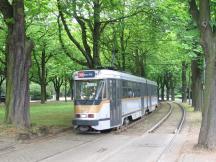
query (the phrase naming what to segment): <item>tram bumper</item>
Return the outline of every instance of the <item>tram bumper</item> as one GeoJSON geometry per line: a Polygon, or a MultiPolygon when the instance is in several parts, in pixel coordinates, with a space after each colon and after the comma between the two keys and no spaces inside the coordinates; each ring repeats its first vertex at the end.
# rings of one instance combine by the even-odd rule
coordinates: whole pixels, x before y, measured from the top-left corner
{"type": "Polygon", "coordinates": [[[97,126],[99,124],[99,120],[73,120],[72,123],[74,126],[97,126]]]}

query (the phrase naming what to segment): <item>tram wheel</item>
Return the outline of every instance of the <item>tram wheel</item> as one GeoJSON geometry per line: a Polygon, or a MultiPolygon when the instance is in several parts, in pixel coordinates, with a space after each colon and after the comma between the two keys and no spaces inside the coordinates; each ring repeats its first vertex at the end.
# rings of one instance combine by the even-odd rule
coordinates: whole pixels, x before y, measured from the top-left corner
{"type": "Polygon", "coordinates": [[[127,126],[128,124],[129,126],[130,121],[128,117],[124,119],[123,125],[127,126]]]}

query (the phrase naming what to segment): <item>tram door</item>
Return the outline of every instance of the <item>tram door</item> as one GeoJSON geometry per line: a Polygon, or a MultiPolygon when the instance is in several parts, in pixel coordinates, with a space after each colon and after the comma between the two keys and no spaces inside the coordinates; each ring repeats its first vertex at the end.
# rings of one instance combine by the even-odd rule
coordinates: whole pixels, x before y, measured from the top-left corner
{"type": "Polygon", "coordinates": [[[142,115],[146,114],[145,113],[145,108],[144,101],[145,93],[144,95],[145,89],[145,84],[141,83],[143,84],[140,83],[141,91],[141,105],[142,115]]]}
{"type": "Polygon", "coordinates": [[[149,98],[148,96],[149,100],[149,105],[148,105],[150,110],[151,110],[152,104],[152,85],[150,83],[148,86],[148,94],[149,98]]]}
{"type": "Polygon", "coordinates": [[[121,89],[120,82],[119,80],[109,80],[109,85],[110,101],[110,121],[111,126],[115,126],[121,124],[121,98],[120,93],[121,89]]]}

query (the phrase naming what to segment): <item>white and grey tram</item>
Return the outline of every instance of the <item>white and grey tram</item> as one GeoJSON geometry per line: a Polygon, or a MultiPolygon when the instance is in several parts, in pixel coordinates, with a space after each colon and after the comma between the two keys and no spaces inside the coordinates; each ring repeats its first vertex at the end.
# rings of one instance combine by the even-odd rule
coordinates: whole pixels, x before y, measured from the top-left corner
{"type": "Polygon", "coordinates": [[[93,130],[99,131],[118,127],[132,120],[138,119],[144,115],[148,112],[154,111],[158,103],[157,90],[157,85],[155,82],[139,77],[129,74],[112,70],[101,69],[103,70],[92,70],[78,71],[74,73],[74,112],[75,114],[73,122],[74,127],[82,131],[93,130]]]}

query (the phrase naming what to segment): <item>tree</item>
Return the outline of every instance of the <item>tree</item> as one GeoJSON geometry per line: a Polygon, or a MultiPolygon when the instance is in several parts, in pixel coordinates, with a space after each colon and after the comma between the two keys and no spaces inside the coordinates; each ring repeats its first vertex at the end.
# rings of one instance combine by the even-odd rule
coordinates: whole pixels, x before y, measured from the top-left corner
{"type": "Polygon", "coordinates": [[[32,65],[30,73],[30,80],[40,85],[41,92],[41,96],[40,96],[42,104],[46,102],[48,94],[47,93],[47,86],[50,81],[49,78],[49,70],[47,67],[51,58],[57,53],[58,53],[59,47],[57,31],[58,31],[56,20],[55,9],[55,1],[40,1],[33,0],[29,1],[26,1],[26,13],[29,15],[26,17],[27,25],[27,31],[28,33],[34,41],[35,45],[33,52],[32,63],[32,65]]]}
{"type": "Polygon", "coordinates": [[[31,54],[33,47],[33,42],[26,36],[25,29],[24,5],[24,0],[20,0],[12,1],[12,5],[8,0],[0,0],[0,10],[4,18],[5,24],[6,22],[8,33],[7,38],[6,49],[7,75],[6,82],[7,80],[6,91],[6,122],[15,124],[18,127],[25,128],[30,126],[29,111],[29,80],[28,76],[29,70],[31,63],[31,54]]]}
{"type": "MultiPolygon", "coordinates": [[[[59,8],[59,14],[65,30],[68,36],[73,43],[78,48],[85,58],[86,59],[86,63],[82,62],[82,64],[86,64],[89,68],[93,68],[101,65],[99,51],[99,45],[100,35],[103,30],[103,26],[101,24],[100,19],[101,9],[101,5],[100,0],[96,0],[92,2],[93,6],[92,8],[93,12],[93,20],[87,19],[84,16],[79,10],[81,10],[83,5],[83,2],[71,1],[68,3],[64,3],[64,5],[67,5],[69,8],[72,7],[72,13],[74,18],[77,22],[79,25],[81,29],[81,38],[83,46],[82,46],[70,31],[64,15],[63,4],[63,3],[60,3],[60,0],[57,0],[58,10],[59,8]],[[87,39],[88,39],[87,32],[87,28],[86,24],[89,27],[92,35],[93,45],[93,49],[91,52],[91,49],[87,39]],[[72,6],[68,4],[72,2],[72,6]]],[[[90,15],[90,9],[86,11],[88,11],[90,15]]],[[[92,5],[86,4],[90,7],[92,5]]],[[[63,40],[61,43],[63,44],[63,40]]],[[[72,60],[76,60],[75,58],[72,60]]],[[[73,58],[72,56],[69,57],[73,58]]],[[[80,61],[77,62],[80,63],[80,61]]]]}
{"type": "Polygon", "coordinates": [[[201,111],[202,104],[202,100],[203,82],[203,54],[200,52],[195,52],[197,53],[197,57],[195,57],[192,61],[191,65],[192,77],[192,106],[194,107],[194,111],[201,111]]]}
{"type": "Polygon", "coordinates": [[[51,80],[54,86],[54,87],[56,94],[56,101],[59,101],[60,93],[60,89],[64,81],[64,79],[60,77],[56,76],[54,76],[51,80]]]}
{"type": "Polygon", "coordinates": [[[60,44],[58,44],[59,46],[55,48],[58,48],[58,53],[55,54],[50,60],[47,66],[47,67],[49,70],[48,78],[50,79],[53,84],[56,96],[56,101],[60,100],[59,99],[62,85],[64,84],[64,93],[66,93],[66,88],[65,88],[68,81],[68,79],[71,84],[72,82],[72,80],[71,80],[73,72],[76,70],[81,69],[82,67],[71,61],[68,61],[69,58],[65,56],[64,50],[62,49],[60,44]]]}
{"type": "MultiPolygon", "coordinates": [[[[6,59],[4,58],[2,59],[0,54],[0,98],[2,94],[2,85],[6,77],[6,70],[5,65],[6,67],[6,62],[4,60],[6,59]]],[[[3,56],[6,57],[4,56],[5,54],[4,49],[3,51],[3,56]]]]}
{"type": "MultiPolygon", "coordinates": [[[[60,18],[65,31],[69,39],[82,55],[81,59],[76,58],[73,52],[65,52],[72,60],[81,65],[86,66],[90,68],[95,68],[101,65],[101,38],[105,30],[108,25],[122,22],[122,20],[139,15],[139,14],[146,13],[150,12],[151,9],[147,8],[151,5],[147,3],[142,5],[138,4],[134,3],[136,2],[126,1],[131,5],[127,5],[127,14],[120,15],[124,12],[119,12],[119,10],[124,11],[125,6],[123,1],[119,0],[115,1],[105,1],[101,0],[87,1],[75,1],[77,0],[69,1],[63,1],[57,0],[57,4],[59,12],[59,18],[60,18]],[[74,26],[76,32],[72,32],[70,29],[74,26]],[[68,18],[70,21],[73,17],[72,22],[68,21],[68,18]],[[76,33],[81,33],[77,36],[76,33]],[[148,7],[145,6],[148,4],[148,7]]],[[[60,40],[63,48],[67,51],[65,43],[61,37],[60,40]]],[[[61,30],[59,32],[60,37],[62,35],[61,30]]],[[[60,29],[62,25],[59,24],[60,29]]]]}
{"type": "MultiPolygon", "coordinates": [[[[35,81],[33,76],[32,79],[33,80],[39,84],[40,84],[41,88],[41,102],[42,104],[46,102],[46,87],[49,81],[48,78],[48,70],[46,66],[47,63],[53,55],[52,53],[48,53],[47,55],[46,51],[47,53],[46,49],[46,45],[44,42],[44,46],[42,48],[41,54],[38,58],[36,55],[36,52],[33,52],[34,60],[36,63],[38,76],[37,74],[37,78],[38,77],[35,81]]],[[[35,75],[34,73],[33,75],[35,75]]]]}
{"type": "Polygon", "coordinates": [[[184,60],[182,63],[182,102],[185,103],[187,102],[187,87],[188,89],[187,84],[187,66],[188,66],[186,62],[184,60]]]}
{"type": "Polygon", "coordinates": [[[216,95],[216,51],[216,27],[214,23],[215,19],[215,11],[211,5],[210,7],[210,3],[213,3],[213,1],[207,0],[199,0],[199,8],[196,1],[197,0],[189,0],[190,10],[190,12],[192,16],[198,27],[200,34],[200,40],[202,48],[203,48],[206,66],[205,80],[204,99],[204,103],[202,107],[202,122],[199,137],[198,144],[207,148],[211,149],[215,149],[216,147],[216,122],[215,118],[216,114],[216,99],[215,101],[216,95]]]}

